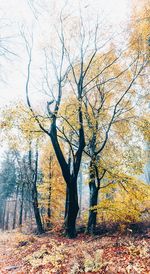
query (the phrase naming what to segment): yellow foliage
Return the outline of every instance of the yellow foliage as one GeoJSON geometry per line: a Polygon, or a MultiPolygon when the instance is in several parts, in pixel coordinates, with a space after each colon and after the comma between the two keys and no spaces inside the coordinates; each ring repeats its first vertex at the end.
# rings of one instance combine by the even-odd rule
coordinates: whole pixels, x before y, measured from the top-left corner
{"type": "Polygon", "coordinates": [[[40,138],[43,134],[40,129],[36,121],[28,107],[23,104],[22,102],[19,102],[12,105],[6,106],[6,108],[2,111],[1,115],[0,128],[2,132],[2,140],[6,141],[9,145],[9,147],[13,148],[28,149],[28,144],[31,140],[40,138]]]}
{"type": "Polygon", "coordinates": [[[149,213],[150,215],[150,203],[149,199],[150,193],[150,186],[146,185],[141,181],[135,178],[128,176],[124,176],[124,179],[118,177],[118,183],[110,187],[111,188],[111,192],[107,189],[102,189],[100,197],[100,203],[98,206],[98,213],[100,220],[107,221],[124,223],[141,221],[146,218],[149,213]]]}
{"type": "Polygon", "coordinates": [[[63,216],[64,209],[65,193],[65,185],[63,177],[58,163],[51,144],[48,141],[42,148],[42,153],[40,161],[40,165],[42,173],[42,179],[41,183],[38,187],[39,195],[40,193],[39,205],[40,207],[45,209],[44,214],[45,222],[47,219],[47,212],[49,204],[50,202],[51,216],[51,221],[53,221],[57,222],[58,218],[59,217],[63,216]]]}
{"type": "Polygon", "coordinates": [[[150,143],[150,114],[146,114],[148,115],[145,115],[142,117],[141,118],[137,125],[140,130],[142,133],[146,142],[150,143]]]}
{"type": "Polygon", "coordinates": [[[144,0],[146,1],[141,1],[141,3],[134,1],[132,18],[131,23],[132,32],[131,41],[134,49],[139,49],[148,53],[149,55],[150,43],[150,31],[149,33],[150,27],[150,4],[149,0],[144,0]]]}

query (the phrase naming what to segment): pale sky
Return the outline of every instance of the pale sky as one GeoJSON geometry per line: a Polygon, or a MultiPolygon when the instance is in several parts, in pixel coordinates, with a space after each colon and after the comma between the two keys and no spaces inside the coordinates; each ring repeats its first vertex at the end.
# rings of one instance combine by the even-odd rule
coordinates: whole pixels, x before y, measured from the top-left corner
{"type": "MultiPolygon", "coordinates": [[[[58,16],[62,7],[64,6],[65,0],[4,0],[0,0],[0,23],[6,21],[8,26],[6,27],[0,28],[1,33],[1,37],[6,36],[12,36],[12,39],[9,39],[10,47],[14,52],[18,54],[18,57],[11,57],[11,61],[6,60],[0,56],[1,60],[0,61],[1,66],[0,67],[0,74],[4,74],[3,78],[6,83],[0,82],[0,106],[4,106],[8,101],[14,100],[18,97],[21,98],[25,98],[25,79],[24,75],[26,74],[26,53],[21,41],[18,37],[19,29],[21,27],[24,25],[30,28],[36,26],[36,29],[39,28],[38,30],[41,38],[47,37],[50,29],[50,25],[57,24],[58,16]],[[34,10],[35,9],[31,10],[29,6],[28,1],[32,3],[39,3],[38,8],[35,4],[36,12],[36,16],[38,16],[39,24],[33,14],[34,10]]],[[[116,31],[120,28],[124,28],[126,20],[129,19],[130,11],[130,7],[131,1],[129,0],[68,0],[65,10],[74,17],[78,12],[80,8],[84,17],[94,22],[98,15],[101,20],[101,15],[116,31]]]]}

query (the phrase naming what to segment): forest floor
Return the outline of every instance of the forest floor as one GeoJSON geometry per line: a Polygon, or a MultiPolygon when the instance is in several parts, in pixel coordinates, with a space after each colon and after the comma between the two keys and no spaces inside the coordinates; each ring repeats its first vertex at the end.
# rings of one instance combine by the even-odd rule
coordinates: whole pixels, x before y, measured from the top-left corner
{"type": "Polygon", "coordinates": [[[29,235],[25,235],[18,232],[6,232],[4,233],[0,233],[0,274],[12,273],[15,274],[29,274],[27,273],[46,274],[52,273],[61,274],[89,273],[120,274],[126,273],[133,274],[146,274],[150,273],[150,239],[145,237],[139,236],[135,237],[131,236],[122,236],[118,234],[110,236],[99,236],[91,237],[80,233],[77,238],[73,240],[61,237],[58,232],[56,236],[51,233],[47,233],[42,236],[29,235]]]}

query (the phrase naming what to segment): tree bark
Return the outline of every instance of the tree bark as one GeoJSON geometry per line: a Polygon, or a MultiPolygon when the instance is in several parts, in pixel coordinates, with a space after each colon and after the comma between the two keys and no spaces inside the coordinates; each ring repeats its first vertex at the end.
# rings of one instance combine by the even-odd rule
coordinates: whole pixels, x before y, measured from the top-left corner
{"type": "Polygon", "coordinates": [[[66,184],[66,193],[65,206],[65,210],[64,219],[66,219],[68,207],[68,196],[69,198],[68,193],[68,188],[66,184]]]}
{"type": "Polygon", "coordinates": [[[53,158],[51,154],[50,156],[49,163],[49,181],[48,196],[48,200],[47,215],[47,223],[46,221],[47,228],[50,228],[51,224],[50,222],[51,216],[51,190],[52,192],[51,180],[53,176],[52,167],[52,162],[53,158]]]}
{"type": "Polygon", "coordinates": [[[95,207],[94,209],[92,208],[97,206],[98,202],[98,189],[95,184],[95,181],[94,181],[90,183],[90,204],[89,215],[87,229],[87,233],[94,234],[95,234],[97,218],[97,209],[95,207]]]}
{"type": "Polygon", "coordinates": [[[5,228],[5,220],[6,206],[6,200],[4,200],[3,202],[2,200],[0,211],[0,229],[4,230],[5,228]]]}
{"type": "Polygon", "coordinates": [[[68,185],[67,186],[67,196],[68,196],[66,209],[65,226],[65,230],[66,236],[68,236],[70,238],[75,238],[77,234],[76,231],[76,219],[78,214],[79,208],[78,202],[77,187],[77,182],[76,180],[72,180],[72,182],[68,185]]]}
{"type": "Polygon", "coordinates": [[[79,219],[81,217],[81,213],[82,199],[82,190],[83,180],[82,171],[79,171],[78,182],[79,197],[79,214],[78,212],[79,219]]]}
{"type": "Polygon", "coordinates": [[[46,224],[49,229],[50,227],[51,223],[50,225],[51,211],[51,186],[50,184],[48,191],[49,192],[48,195],[48,200],[47,215],[47,223],[46,224]]]}
{"type": "Polygon", "coordinates": [[[6,220],[5,225],[5,230],[8,230],[9,228],[9,208],[7,208],[6,220]]]}
{"type": "Polygon", "coordinates": [[[92,234],[94,234],[96,229],[97,213],[97,209],[92,207],[96,207],[98,202],[98,197],[99,189],[97,185],[96,184],[95,171],[93,162],[91,159],[89,170],[89,175],[90,179],[89,186],[90,193],[89,210],[89,214],[87,228],[86,232],[92,234]]]}
{"type": "Polygon", "coordinates": [[[28,212],[27,206],[25,206],[24,211],[24,220],[26,223],[28,212]]]}
{"type": "Polygon", "coordinates": [[[19,225],[21,228],[22,224],[23,216],[23,211],[24,197],[24,184],[22,185],[21,198],[20,208],[19,219],[19,225]]]}
{"type": "Polygon", "coordinates": [[[15,229],[16,225],[16,221],[17,209],[18,198],[19,186],[17,185],[16,193],[16,197],[14,211],[13,222],[12,229],[15,229]]]}
{"type": "Polygon", "coordinates": [[[38,205],[38,197],[36,184],[34,184],[32,188],[32,203],[35,217],[37,228],[37,233],[40,234],[44,233],[44,230],[42,224],[40,213],[38,205]]]}
{"type": "Polygon", "coordinates": [[[39,156],[38,151],[38,138],[36,142],[35,158],[33,162],[32,144],[32,138],[29,143],[29,153],[28,157],[29,163],[29,167],[31,174],[31,179],[30,177],[31,183],[31,190],[32,202],[35,219],[37,227],[37,233],[40,234],[44,233],[44,229],[42,223],[41,217],[39,209],[38,200],[37,182],[38,176],[38,160],[39,156]]]}
{"type": "Polygon", "coordinates": [[[4,206],[4,202],[5,201],[1,200],[0,214],[0,229],[4,228],[3,227],[3,220],[4,206]]]}

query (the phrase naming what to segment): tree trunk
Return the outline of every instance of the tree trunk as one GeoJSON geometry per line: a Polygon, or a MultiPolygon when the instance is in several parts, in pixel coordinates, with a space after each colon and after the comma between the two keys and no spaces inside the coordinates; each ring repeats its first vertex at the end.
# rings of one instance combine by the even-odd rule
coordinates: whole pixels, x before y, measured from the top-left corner
{"type": "Polygon", "coordinates": [[[97,217],[97,209],[95,207],[94,209],[92,208],[97,206],[98,200],[98,195],[99,189],[96,184],[95,171],[93,163],[93,162],[91,159],[89,170],[89,174],[90,180],[89,185],[90,195],[89,208],[89,212],[88,223],[86,232],[92,234],[94,234],[95,233],[97,217]]]}
{"type": "Polygon", "coordinates": [[[68,193],[68,187],[66,185],[66,195],[65,206],[65,210],[64,219],[66,219],[68,207],[68,196],[69,198],[68,193]]]}
{"type": "Polygon", "coordinates": [[[97,206],[98,200],[98,189],[95,184],[95,181],[90,183],[90,204],[89,215],[87,229],[87,233],[94,234],[95,234],[97,218],[97,209],[91,209],[96,206],[97,206]]]}
{"type": "Polygon", "coordinates": [[[20,208],[19,219],[19,225],[21,228],[22,224],[23,214],[23,210],[24,196],[24,184],[22,185],[21,198],[20,208]]]}
{"type": "Polygon", "coordinates": [[[51,186],[50,184],[48,191],[49,191],[48,196],[48,200],[47,215],[47,223],[46,224],[49,229],[51,225],[50,223],[51,213],[51,186]]]}
{"type": "Polygon", "coordinates": [[[29,216],[28,217],[29,221],[29,225],[31,232],[33,228],[33,212],[32,207],[33,209],[32,205],[32,203],[29,209],[29,216]]]}
{"type": "Polygon", "coordinates": [[[78,212],[79,219],[81,216],[81,212],[82,198],[82,190],[83,180],[82,171],[79,171],[78,182],[79,197],[79,214],[78,212]]]}
{"type": "Polygon", "coordinates": [[[6,206],[6,200],[2,202],[0,210],[0,229],[4,230],[5,228],[5,220],[6,206]]]}
{"type": "Polygon", "coordinates": [[[8,230],[9,228],[9,208],[7,208],[6,220],[5,225],[5,230],[8,230]]]}
{"type": "Polygon", "coordinates": [[[44,229],[43,228],[40,214],[38,204],[37,190],[36,185],[35,183],[32,189],[32,201],[34,213],[37,227],[37,233],[40,234],[44,233],[44,229]]]}
{"type": "Polygon", "coordinates": [[[24,220],[26,223],[28,212],[27,204],[24,208],[24,220]]]}
{"type": "Polygon", "coordinates": [[[5,201],[1,200],[0,214],[0,229],[4,228],[3,227],[3,220],[4,206],[4,202],[5,201]]]}
{"type": "Polygon", "coordinates": [[[0,214],[0,229],[2,229],[3,225],[3,214],[4,208],[3,207],[3,203],[1,203],[0,214]]]}
{"type": "Polygon", "coordinates": [[[14,211],[13,222],[12,229],[15,229],[16,225],[16,219],[17,209],[18,195],[19,190],[19,186],[17,186],[16,193],[16,197],[14,211]]]}
{"type": "Polygon", "coordinates": [[[76,219],[78,214],[79,208],[78,202],[77,185],[77,180],[72,180],[72,182],[68,185],[67,186],[67,197],[68,195],[66,210],[65,226],[65,230],[66,236],[68,236],[70,238],[75,238],[77,234],[76,231],[76,219]]]}

